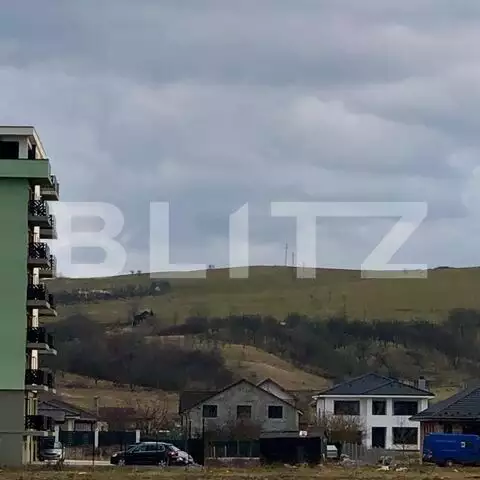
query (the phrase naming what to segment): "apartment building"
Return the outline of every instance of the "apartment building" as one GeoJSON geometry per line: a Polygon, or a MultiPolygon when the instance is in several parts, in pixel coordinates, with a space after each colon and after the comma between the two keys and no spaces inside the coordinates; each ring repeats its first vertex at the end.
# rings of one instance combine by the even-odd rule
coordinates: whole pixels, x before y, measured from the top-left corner
{"type": "Polygon", "coordinates": [[[36,461],[38,437],[53,435],[53,421],[38,414],[38,392],[55,392],[54,378],[52,373],[42,368],[42,355],[56,355],[53,339],[42,325],[46,317],[56,316],[54,300],[44,281],[55,276],[56,262],[45,240],[56,239],[55,219],[49,212],[48,201],[59,200],[59,185],[51,170],[51,166],[40,140],[34,128],[30,126],[0,126],[0,218],[3,223],[0,244],[1,279],[0,298],[2,309],[0,323],[0,466],[19,466],[36,461]]]}

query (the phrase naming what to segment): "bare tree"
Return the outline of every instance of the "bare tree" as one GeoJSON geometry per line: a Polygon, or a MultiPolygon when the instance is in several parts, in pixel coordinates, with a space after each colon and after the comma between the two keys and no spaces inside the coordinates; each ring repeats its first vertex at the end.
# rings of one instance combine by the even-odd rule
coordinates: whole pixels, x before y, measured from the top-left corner
{"type": "Polygon", "coordinates": [[[211,440],[232,440],[245,441],[258,439],[262,429],[260,424],[250,417],[245,416],[243,417],[237,417],[231,410],[224,424],[209,429],[204,435],[211,440]]]}
{"type": "Polygon", "coordinates": [[[328,414],[323,414],[317,418],[317,426],[324,430],[330,442],[335,443],[357,443],[361,441],[364,430],[364,426],[359,416],[338,415],[328,414]]]}
{"type": "Polygon", "coordinates": [[[170,428],[172,423],[169,415],[167,398],[166,397],[162,399],[144,400],[138,399],[128,402],[130,406],[136,410],[136,428],[140,430],[145,435],[155,435],[158,431],[170,428]]]}

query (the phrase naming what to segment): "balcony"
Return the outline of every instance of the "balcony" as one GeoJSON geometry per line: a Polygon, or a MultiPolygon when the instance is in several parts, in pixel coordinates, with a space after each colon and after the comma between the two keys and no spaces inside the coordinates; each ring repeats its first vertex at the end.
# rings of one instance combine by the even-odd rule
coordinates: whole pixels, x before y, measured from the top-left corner
{"type": "Polygon", "coordinates": [[[36,350],[40,353],[44,354],[57,355],[54,344],[54,339],[52,335],[47,333],[45,328],[41,327],[31,327],[27,329],[27,349],[32,350],[36,350]]]}
{"type": "Polygon", "coordinates": [[[28,220],[30,225],[35,226],[47,226],[49,221],[49,216],[50,214],[48,205],[46,201],[40,199],[36,200],[30,200],[28,206],[28,220]]]}
{"type": "Polygon", "coordinates": [[[51,254],[47,265],[39,269],[39,277],[42,279],[49,278],[47,279],[55,278],[56,276],[57,269],[55,256],[52,255],[51,254]]]}
{"type": "Polygon", "coordinates": [[[49,214],[48,219],[48,225],[40,227],[40,237],[43,239],[47,239],[49,240],[58,238],[56,227],[56,221],[54,215],[49,214]]]}
{"type": "Polygon", "coordinates": [[[28,391],[55,391],[54,377],[52,373],[37,369],[30,369],[25,371],[25,389],[28,391]]]}
{"type": "Polygon", "coordinates": [[[55,427],[55,423],[53,418],[41,415],[27,415],[25,418],[25,430],[28,435],[39,436],[49,436],[54,433],[55,427]]]}
{"type": "Polygon", "coordinates": [[[42,268],[49,267],[51,254],[49,246],[45,243],[41,242],[36,242],[34,243],[30,243],[28,249],[28,266],[32,268],[42,268]]]}
{"type": "Polygon", "coordinates": [[[57,201],[59,200],[59,184],[55,175],[50,175],[50,184],[41,187],[41,195],[44,200],[57,201]]]}
{"type": "Polygon", "coordinates": [[[57,316],[55,308],[55,304],[53,295],[49,293],[47,289],[45,284],[39,284],[37,285],[29,284],[27,288],[27,307],[31,309],[38,309],[39,315],[48,316],[57,316]]]}

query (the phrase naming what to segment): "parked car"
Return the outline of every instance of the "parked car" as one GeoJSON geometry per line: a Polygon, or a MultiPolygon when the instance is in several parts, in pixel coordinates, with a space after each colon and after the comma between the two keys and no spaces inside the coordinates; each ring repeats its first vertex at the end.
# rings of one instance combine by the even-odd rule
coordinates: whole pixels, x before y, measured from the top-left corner
{"type": "Polygon", "coordinates": [[[156,465],[160,466],[165,465],[188,465],[194,463],[193,459],[188,453],[183,451],[171,444],[163,442],[142,442],[128,448],[124,451],[113,454],[110,461],[111,465],[156,465]]]}
{"type": "Polygon", "coordinates": [[[48,461],[63,462],[65,458],[65,450],[63,444],[60,442],[54,440],[56,439],[48,439],[43,441],[40,445],[39,452],[39,459],[41,462],[48,461]]]}
{"type": "Polygon", "coordinates": [[[424,438],[423,453],[423,462],[434,463],[441,466],[450,466],[454,464],[471,465],[480,465],[480,436],[476,435],[462,434],[429,434],[424,438]]]}

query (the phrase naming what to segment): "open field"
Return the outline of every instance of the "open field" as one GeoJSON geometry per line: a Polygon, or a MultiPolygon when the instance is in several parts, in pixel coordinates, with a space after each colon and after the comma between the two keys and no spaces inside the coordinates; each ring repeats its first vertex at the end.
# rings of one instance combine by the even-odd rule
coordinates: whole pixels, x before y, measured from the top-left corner
{"type": "Polygon", "coordinates": [[[445,480],[476,479],[480,478],[480,469],[461,469],[415,468],[406,472],[387,472],[364,468],[352,469],[323,467],[309,468],[304,467],[294,468],[250,469],[246,470],[230,469],[215,469],[186,471],[182,469],[169,469],[165,470],[153,469],[129,469],[99,468],[92,470],[87,467],[73,469],[67,468],[63,471],[43,470],[5,471],[1,472],[1,480],[66,480],[76,479],[93,480],[136,479],[134,480],[171,479],[200,480],[213,479],[221,480],[225,479],[236,480],[244,479],[253,480],[280,480],[309,479],[340,480],[361,479],[370,480],[391,479],[414,480],[445,480]]]}
{"type": "Polygon", "coordinates": [[[145,389],[137,386],[133,392],[126,386],[119,386],[115,385],[111,382],[100,380],[96,383],[92,378],[66,373],[57,373],[56,379],[57,387],[57,393],[61,399],[85,409],[93,411],[95,406],[94,401],[95,396],[99,397],[99,407],[135,406],[137,401],[148,404],[150,402],[159,400],[164,402],[170,414],[178,414],[178,394],[165,392],[161,390],[149,389],[145,389]]]}
{"type": "Polygon", "coordinates": [[[222,347],[222,352],[229,370],[237,373],[243,377],[255,381],[259,381],[270,378],[289,390],[321,390],[330,385],[329,381],[319,376],[313,375],[300,369],[295,367],[290,363],[276,356],[251,346],[233,345],[226,345],[222,347]]]}
{"type": "MultiPolygon", "coordinates": [[[[317,269],[315,279],[296,279],[294,269],[287,267],[251,267],[249,279],[230,279],[227,269],[208,270],[206,279],[190,279],[168,278],[173,288],[172,292],[163,296],[141,298],[141,307],[150,308],[168,323],[175,318],[180,322],[189,315],[269,314],[281,318],[291,312],[296,312],[311,315],[331,315],[346,312],[349,317],[362,319],[381,318],[409,319],[419,317],[441,321],[452,308],[467,308],[480,309],[480,298],[477,287],[480,282],[480,268],[448,269],[429,270],[427,279],[362,279],[359,271],[349,270],[317,269]]],[[[129,284],[150,284],[151,279],[149,274],[135,274],[109,278],[77,279],[60,278],[50,283],[52,290],[93,289],[108,289],[129,284]]],[[[60,318],[73,313],[84,312],[101,322],[110,323],[124,318],[132,300],[110,300],[96,303],[72,305],[58,308],[60,318]]]]}
{"type": "MultiPolygon", "coordinates": [[[[218,346],[226,363],[227,368],[236,375],[256,383],[267,378],[270,378],[280,384],[288,390],[321,390],[329,386],[330,382],[321,376],[315,375],[307,372],[296,367],[291,363],[276,356],[253,346],[233,344],[224,344],[218,346]]],[[[182,336],[174,336],[170,337],[149,337],[152,342],[157,342],[160,344],[173,344],[181,346],[188,345],[189,338],[182,336]]],[[[199,344],[196,348],[202,348],[199,344]]]]}

